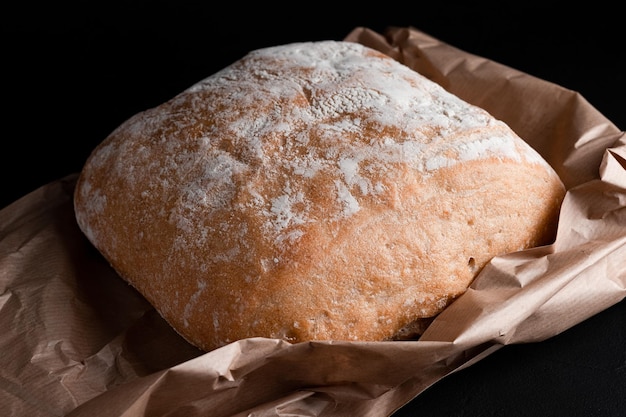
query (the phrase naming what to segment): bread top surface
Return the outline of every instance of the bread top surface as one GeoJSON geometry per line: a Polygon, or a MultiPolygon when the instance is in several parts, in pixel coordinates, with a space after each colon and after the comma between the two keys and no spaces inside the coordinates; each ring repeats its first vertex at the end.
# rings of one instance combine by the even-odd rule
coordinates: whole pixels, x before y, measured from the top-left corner
{"type": "Polygon", "coordinates": [[[463,101],[407,67],[378,52],[352,42],[322,41],[283,45],[255,51],[157,107],[138,114],[121,125],[92,152],[79,178],[75,195],[76,218],[81,229],[123,278],[140,291],[184,338],[207,351],[244,337],[265,336],[296,342],[308,340],[381,340],[390,338],[413,320],[436,315],[467,288],[476,274],[493,256],[549,242],[552,238],[564,189],[550,166],[506,125],[481,109],[463,101]]]}

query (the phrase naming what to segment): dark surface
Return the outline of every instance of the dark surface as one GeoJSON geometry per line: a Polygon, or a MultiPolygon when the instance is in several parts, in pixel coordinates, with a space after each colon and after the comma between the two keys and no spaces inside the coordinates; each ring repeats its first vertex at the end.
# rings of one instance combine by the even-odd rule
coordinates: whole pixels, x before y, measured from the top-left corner
{"type": "MultiPolygon", "coordinates": [[[[85,2],[71,7],[50,2],[40,6],[29,2],[3,7],[1,44],[3,76],[2,149],[0,153],[0,174],[3,178],[0,209],[42,185],[79,170],[92,148],[117,126],[135,113],[158,104],[255,48],[297,41],[344,38],[356,26],[365,26],[381,33],[387,26],[413,26],[463,50],[483,56],[579,92],[621,130],[626,129],[626,63],[624,57],[626,42],[626,25],[620,12],[593,1],[581,9],[566,9],[553,2],[543,2],[540,7],[501,4],[495,12],[473,2],[462,6],[421,4],[406,8],[389,3],[381,10],[368,9],[365,3],[340,14],[337,7],[299,3],[278,11],[278,7],[262,1],[252,6],[231,2],[218,9],[205,3],[129,1],[122,4],[107,2],[85,2]]],[[[506,347],[475,365],[439,382],[398,412],[395,416],[623,416],[626,412],[626,302],[622,302],[563,333],[542,343],[506,347]]]]}

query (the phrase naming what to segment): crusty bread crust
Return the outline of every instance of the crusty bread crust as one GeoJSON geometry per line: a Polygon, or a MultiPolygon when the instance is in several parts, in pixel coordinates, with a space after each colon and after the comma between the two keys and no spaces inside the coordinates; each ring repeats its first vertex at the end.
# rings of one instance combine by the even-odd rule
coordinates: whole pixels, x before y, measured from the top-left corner
{"type": "Polygon", "coordinates": [[[553,239],[564,188],[557,175],[543,159],[503,123],[386,56],[355,43],[326,41],[284,45],[254,51],[216,74],[204,79],[164,104],[134,116],[119,127],[93,151],[79,177],[75,194],[76,219],[82,231],[121,276],[136,288],[185,339],[207,351],[239,339],[256,336],[280,338],[293,342],[312,340],[383,340],[392,338],[413,321],[435,316],[464,291],[492,256],[548,243],[553,239]]]}

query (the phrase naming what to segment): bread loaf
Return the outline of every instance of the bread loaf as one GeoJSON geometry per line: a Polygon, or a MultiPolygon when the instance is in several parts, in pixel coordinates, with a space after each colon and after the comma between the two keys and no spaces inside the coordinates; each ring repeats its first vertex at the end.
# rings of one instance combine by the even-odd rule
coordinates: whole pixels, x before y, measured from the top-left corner
{"type": "Polygon", "coordinates": [[[339,41],[323,41],[288,44],[256,50],[162,104],[132,117],[110,134],[88,157],[75,188],[75,214],[80,229],[125,281],[137,289],[179,334],[201,349],[210,350],[243,338],[261,336],[296,342],[315,340],[377,341],[392,339],[422,318],[434,317],[465,291],[485,263],[497,255],[552,242],[564,187],[552,168],[505,124],[483,110],[465,102],[397,61],[359,44],[339,41]]]}

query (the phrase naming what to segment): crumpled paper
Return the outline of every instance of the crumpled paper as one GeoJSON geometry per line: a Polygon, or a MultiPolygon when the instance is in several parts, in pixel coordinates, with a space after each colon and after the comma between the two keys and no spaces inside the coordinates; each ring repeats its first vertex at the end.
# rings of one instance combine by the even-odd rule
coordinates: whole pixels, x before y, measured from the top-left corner
{"type": "Polygon", "coordinates": [[[577,93],[446,44],[414,28],[391,27],[383,34],[358,26],[345,39],[378,49],[437,82],[461,98],[482,107],[504,121],[548,160],[560,175],[568,190],[562,207],[556,241],[551,245],[496,257],[481,272],[467,292],[440,314],[417,341],[377,342],[309,342],[292,345],[283,341],[261,338],[244,339],[208,353],[200,351],[177,335],[139,293],[123,282],[82,235],[74,220],[72,195],[77,173],[45,185],[0,211],[0,401],[6,416],[201,416],[388,416],[435,382],[478,361],[507,344],[543,341],[621,301],[626,295],[626,135],[577,93]]]}

